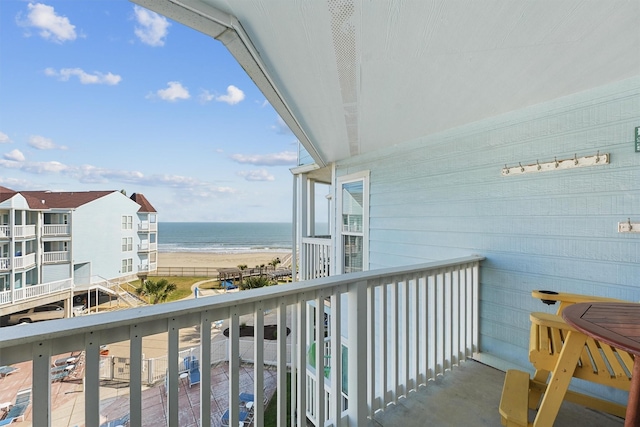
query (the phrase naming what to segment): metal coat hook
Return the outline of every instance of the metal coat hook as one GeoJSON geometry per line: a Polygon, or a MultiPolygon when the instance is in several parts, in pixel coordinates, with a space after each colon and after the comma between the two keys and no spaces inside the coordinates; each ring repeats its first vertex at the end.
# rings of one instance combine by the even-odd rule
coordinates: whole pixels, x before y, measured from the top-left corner
{"type": "MultiPolygon", "coordinates": [[[[555,156],[552,161],[540,162],[539,158],[533,163],[524,165],[519,161],[516,166],[509,167],[506,163],[500,172],[504,176],[512,176],[531,173],[535,173],[570,169],[575,168],[579,168],[593,166],[600,166],[609,164],[609,153],[601,154],[599,150],[596,154],[578,157],[576,152],[573,157],[558,160],[555,156]]],[[[627,223],[623,223],[625,227],[627,223]]],[[[640,227],[635,228],[640,229],[640,227]]]]}

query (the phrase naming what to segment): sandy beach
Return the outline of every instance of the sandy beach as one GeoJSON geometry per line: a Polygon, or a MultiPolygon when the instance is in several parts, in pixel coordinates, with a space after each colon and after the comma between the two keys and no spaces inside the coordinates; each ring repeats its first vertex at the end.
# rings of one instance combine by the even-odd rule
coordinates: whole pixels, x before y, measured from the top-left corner
{"type": "Polygon", "coordinates": [[[291,252],[282,251],[284,252],[261,252],[239,253],[196,253],[190,252],[158,253],[158,267],[197,267],[220,268],[226,268],[237,267],[238,265],[245,264],[250,268],[263,264],[266,265],[275,258],[280,258],[282,263],[277,267],[285,267],[290,265],[291,252]]]}

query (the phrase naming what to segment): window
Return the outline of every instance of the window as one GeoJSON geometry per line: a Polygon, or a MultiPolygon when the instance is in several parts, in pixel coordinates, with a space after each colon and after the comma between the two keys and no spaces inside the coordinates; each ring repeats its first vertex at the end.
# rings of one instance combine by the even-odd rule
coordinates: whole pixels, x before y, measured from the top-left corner
{"type": "Polygon", "coordinates": [[[130,257],[129,259],[123,259],[122,262],[122,273],[132,272],[133,268],[133,261],[130,257]]]}
{"type": "Polygon", "coordinates": [[[369,208],[368,204],[369,194],[369,171],[354,174],[338,178],[339,204],[338,208],[341,215],[339,226],[340,244],[338,258],[339,273],[347,273],[368,270],[368,238],[369,208]]]}
{"type": "Polygon", "coordinates": [[[156,243],[156,235],[155,233],[151,233],[149,236],[150,243],[156,243]]]}
{"type": "Polygon", "coordinates": [[[133,217],[131,216],[122,216],[122,229],[132,229],[133,227],[133,217]]]}
{"type": "Polygon", "coordinates": [[[133,249],[133,238],[131,237],[127,237],[122,239],[122,250],[123,252],[128,251],[132,251],[133,249]]]}

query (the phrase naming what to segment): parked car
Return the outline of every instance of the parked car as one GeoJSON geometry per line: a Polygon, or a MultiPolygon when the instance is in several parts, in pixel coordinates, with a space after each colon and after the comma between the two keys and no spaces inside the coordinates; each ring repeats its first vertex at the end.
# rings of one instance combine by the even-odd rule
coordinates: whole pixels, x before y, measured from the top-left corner
{"type": "Polygon", "coordinates": [[[43,306],[35,307],[14,313],[8,316],[8,324],[11,325],[22,323],[28,323],[45,320],[59,319],[64,318],[64,309],[58,305],[45,305],[43,306]]]}

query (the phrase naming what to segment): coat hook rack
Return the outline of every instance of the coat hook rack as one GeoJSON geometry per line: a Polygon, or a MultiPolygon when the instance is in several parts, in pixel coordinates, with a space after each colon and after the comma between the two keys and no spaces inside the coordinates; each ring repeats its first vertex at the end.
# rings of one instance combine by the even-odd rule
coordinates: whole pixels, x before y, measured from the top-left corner
{"type": "Polygon", "coordinates": [[[595,155],[581,157],[577,157],[577,152],[573,158],[568,158],[563,160],[559,160],[554,156],[554,160],[542,163],[540,163],[538,159],[534,164],[523,165],[519,161],[517,166],[510,167],[505,164],[501,171],[502,176],[506,176],[517,175],[536,172],[543,172],[557,170],[591,166],[597,166],[609,164],[609,154],[607,153],[602,154],[598,151],[595,155]]]}
{"type": "Polygon", "coordinates": [[[627,221],[618,223],[618,232],[621,233],[640,233],[640,223],[636,222],[631,222],[630,218],[628,218],[627,221]]]}

